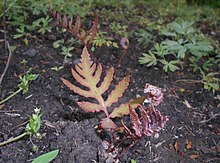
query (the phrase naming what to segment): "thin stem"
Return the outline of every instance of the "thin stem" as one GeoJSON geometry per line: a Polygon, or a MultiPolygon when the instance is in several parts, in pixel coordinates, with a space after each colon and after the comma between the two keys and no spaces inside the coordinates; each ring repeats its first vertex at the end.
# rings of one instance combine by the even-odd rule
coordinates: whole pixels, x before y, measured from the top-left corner
{"type": "Polygon", "coordinates": [[[6,27],[6,0],[4,0],[3,3],[4,3],[3,6],[3,21],[4,35],[5,48],[5,52],[7,52],[7,40],[6,27]]]}
{"type": "Polygon", "coordinates": [[[129,138],[126,136],[122,138],[115,147],[116,148],[118,148],[124,141],[125,140],[129,138]]]}
{"type": "MultiPolygon", "coordinates": [[[[5,11],[5,13],[12,7],[17,0],[14,0],[5,11]]],[[[3,12],[0,16],[0,19],[4,14],[3,12]]]]}
{"type": "Polygon", "coordinates": [[[202,81],[201,80],[197,80],[185,79],[181,79],[176,81],[173,83],[184,82],[190,84],[202,83],[202,81]]]}
{"type": "Polygon", "coordinates": [[[17,94],[21,91],[22,91],[22,89],[18,89],[18,90],[6,98],[0,102],[0,105],[4,103],[11,98],[17,94]]]}
{"type": "Polygon", "coordinates": [[[20,139],[28,134],[27,132],[24,133],[14,138],[8,140],[1,143],[0,142],[0,147],[5,145],[11,143],[20,139]]]}
{"type": "Polygon", "coordinates": [[[123,53],[120,58],[117,65],[115,75],[116,76],[119,69],[120,69],[122,61],[125,55],[127,54],[128,50],[129,49],[125,49],[124,48],[123,53]]]}
{"type": "Polygon", "coordinates": [[[128,147],[127,147],[118,154],[118,157],[122,156],[126,151],[127,151],[139,141],[139,139],[134,140],[128,147]]]}
{"type": "Polygon", "coordinates": [[[6,41],[8,52],[8,59],[4,70],[0,78],[0,85],[1,85],[3,78],[7,71],[9,66],[12,55],[12,53],[10,49],[10,45],[9,45],[8,41],[6,41]]]}

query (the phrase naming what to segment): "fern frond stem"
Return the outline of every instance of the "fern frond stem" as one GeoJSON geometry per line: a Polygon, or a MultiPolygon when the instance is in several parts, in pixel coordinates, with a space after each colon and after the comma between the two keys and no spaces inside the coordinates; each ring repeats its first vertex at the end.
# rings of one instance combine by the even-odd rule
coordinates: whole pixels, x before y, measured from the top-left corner
{"type": "Polygon", "coordinates": [[[83,43],[86,47],[88,51],[89,54],[91,55],[95,62],[97,62],[98,61],[96,57],[92,52],[89,45],[88,45],[84,43],[83,43]]]}
{"type": "Polygon", "coordinates": [[[106,107],[103,107],[103,111],[104,111],[108,119],[109,117],[110,119],[110,113],[109,115],[108,111],[106,107]]]}

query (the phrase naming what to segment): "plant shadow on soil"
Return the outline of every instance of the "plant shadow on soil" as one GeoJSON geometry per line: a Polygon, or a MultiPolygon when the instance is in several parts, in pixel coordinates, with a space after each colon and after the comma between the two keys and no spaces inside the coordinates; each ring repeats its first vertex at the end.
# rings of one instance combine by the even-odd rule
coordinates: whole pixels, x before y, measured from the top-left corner
{"type": "MultiPolygon", "coordinates": [[[[50,69],[51,67],[58,66],[62,64],[63,59],[51,45],[49,41],[42,45],[36,42],[29,43],[32,46],[23,46],[22,42],[14,42],[12,41],[17,48],[8,71],[2,83],[0,98],[2,99],[17,89],[18,79],[18,75],[27,70],[26,67],[32,68],[33,73],[39,74],[38,79],[31,84],[28,92],[24,95],[20,94],[16,96],[4,104],[0,110],[0,142],[20,134],[24,131],[25,125],[34,108],[39,107],[42,111],[42,125],[40,131],[43,137],[39,140],[32,140],[40,149],[36,152],[31,151],[32,147],[28,136],[16,142],[0,147],[0,162],[14,163],[29,162],[34,158],[53,149],[59,149],[59,154],[54,162],[63,163],[105,162],[102,153],[103,148],[101,138],[97,135],[94,127],[99,124],[98,115],[84,113],[77,106],[75,102],[83,99],[72,92],[62,84],[60,77],[64,77],[69,80],[73,80],[70,74],[70,65],[57,72],[50,69]],[[34,48],[39,52],[34,56],[30,57],[22,54],[29,48],[34,48]],[[28,62],[25,65],[20,62],[24,59],[28,62]]],[[[137,62],[141,54],[140,50],[134,44],[132,39],[129,51],[122,63],[121,69],[117,72],[120,79],[128,71],[132,74],[132,79],[128,89],[121,100],[126,101],[143,91],[146,82],[157,86],[163,89],[164,95],[164,101],[158,109],[170,118],[164,130],[159,133],[159,137],[145,137],[120,158],[121,162],[128,162],[133,158],[137,163],[156,162],[200,162],[211,161],[219,157],[219,149],[220,119],[218,117],[206,123],[200,123],[201,121],[210,118],[212,111],[214,115],[219,109],[219,102],[212,93],[203,90],[200,85],[179,83],[173,84],[176,80],[184,78],[191,78],[196,77],[190,70],[185,69],[178,73],[167,74],[158,68],[147,68],[137,62]],[[189,108],[183,103],[186,99],[193,108],[189,108]],[[187,146],[187,142],[192,142],[191,147],[187,146]],[[180,88],[185,88],[184,92],[179,91],[180,88]]],[[[111,64],[116,65],[121,52],[118,50],[104,47],[96,50],[95,55],[100,62],[106,69],[111,64]]],[[[1,73],[8,57],[1,55],[0,65],[1,73]]],[[[74,57],[79,59],[81,49],[78,49],[74,57]]],[[[1,54],[5,54],[1,45],[1,54]]]]}

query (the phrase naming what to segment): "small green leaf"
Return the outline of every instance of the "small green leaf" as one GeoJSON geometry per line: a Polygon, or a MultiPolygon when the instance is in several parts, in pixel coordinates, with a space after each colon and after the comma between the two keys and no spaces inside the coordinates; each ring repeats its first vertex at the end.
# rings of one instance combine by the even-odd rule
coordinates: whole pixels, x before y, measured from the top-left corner
{"type": "Polygon", "coordinates": [[[164,65],[163,70],[166,72],[170,71],[173,72],[179,69],[180,68],[175,65],[176,64],[180,63],[179,62],[179,60],[176,60],[168,62],[165,60],[160,60],[160,62],[164,65]]]}
{"type": "Polygon", "coordinates": [[[181,48],[178,52],[178,58],[182,58],[181,59],[185,58],[185,54],[187,49],[185,47],[181,48]]]}
{"type": "Polygon", "coordinates": [[[157,65],[157,59],[152,51],[150,49],[149,54],[143,53],[143,57],[140,57],[139,62],[141,64],[147,64],[147,67],[149,67],[153,65],[157,65]]]}
{"type": "Polygon", "coordinates": [[[136,163],[136,160],[132,159],[131,162],[132,163],[136,163]]]}
{"type": "Polygon", "coordinates": [[[162,34],[166,36],[169,36],[176,37],[176,33],[174,32],[162,31],[162,34]]]}
{"type": "Polygon", "coordinates": [[[40,156],[39,156],[32,161],[32,163],[49,163],[51,161],[55,159],[59,152],[59,150],[54,150],[52,151],[47,153],[40,156]]]}

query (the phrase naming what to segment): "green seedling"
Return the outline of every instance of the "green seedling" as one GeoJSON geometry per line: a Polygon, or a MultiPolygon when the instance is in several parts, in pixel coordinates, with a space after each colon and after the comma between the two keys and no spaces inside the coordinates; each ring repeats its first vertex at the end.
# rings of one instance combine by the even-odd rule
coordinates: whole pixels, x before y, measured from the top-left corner
{"type": "MultiPolygon", "coordinates": [[[[10,139],[1,143],[0,142],[0,147],[16,141],[24,137],[25,136],[29,135],[31,139],[32,134],[33,136],[34,134],[37,138],[41,138],[41,134],[38,132],[40,128],[41,124],[41,118],[40,109],[36,108],[34,110],[34,114],[32,114],[31,118],[30,116],[29,122],[26,126],[25,131],[24,133],[16,137],[10,139]]],[[[33,149],[37,147],[36,146],[31,140],[32,146],[33,144],[33,149]]]]}
{"type": "Polygon", "coordinates": [[[28,26],[22,25],[20,27],[16,29],[17,33],[18,34],[13,35],[14,40],[15,39],[18,39],[24,37],[23,42],[24,40],[25,45],[27,46],[29,42],[28,39],[28,37],[31,37],[31,34],[27,32],[26,33],[26,28],[27,30],[28,26]]]}
{"type": "Polygon", "coordinates": [[[71,51],[75,48],[73,47],[67,47],[63,46],[61,50],[62,50],[61,54],[65,56],[64,59],[67,59],[68,57],[72,57],[71,51]]]}
{"type": "Polygon", "coordinates": [[[126,35],[128,35],[126,31],[127,31],[128,26],[124,25],[121,25],[121,24],[114,21],[115,22],[111,23],[110,27],[112,31],[118,34],[122,37],[127,37],[125,38],[129,37],[126,35]]]}
{"type": "Polygon", "coordinates": [[[195,31],[195,29],[191,26],[193,26],[193,22],[183,21],[185,22],[178,23],[174,21],[175,22],[170,23],[166,29],[162,31],[162,34],[166,36],[169,36],[174,37],[178,39],[182,36],[185,37],[190,37],[190,35],[192,35],[195,31]]]}
{"type": "Polygon", "coordinates": [[[138,30],[136,33],[135,31],[135,36],[139,37],[138,38],[137,41],[139,46],[147,47],[148,43],[150,43],[152,41],[153,35],[148,31],[144,29],[142,29],[138,30]]]}
{"type": "Polygon", "coordinates": [[[56,48],[62,47],[64,43],[64,39],[60,39],[62,40],[58,40],[54,42],[53,43],[53,47],[56,48]]]}
{"type": "Polygon", "coordinates": [[[158,61],[161,61],[157,58],[163,58],[161,59],[165,60],[165,56],[171,53],[161,44],[156,43],[154,46],[154,49],[156,50],[149,50],[148,53],[143,53],[143,57],[140,57],[139,62],[141,64],[147,64],[147,67],[152,66],[154,66],[158,64],[158,61]]]}
{"type": "Polygon", "coordinates": [[[38,33],[42,34],[43,36],[47,31],[50,32],[51,32],[52,27],[48,25],[50,24],[49,23],[52,19],[47,16],[46,18],[42,18],[44,17],[37,19],[39,20],[34,21],[32,24],[33,29],[35,29],[37,26],[39,28],[38,33]]]}
{"type": "Polygon", "coordinates": [[[51,151],[45,154],[39,156],[32,161],[32,163],[48,163],[56,158],[59,152],[59,150],[55,150],[51,151]]]}
{"type": "Polygon", "coordinates": [[[167,62],[169,61],[164,60],[160,60],[160,61],[164,66],[163,65],[163,70],[166,72],[171,71],[172,72],[176,72],[174,71],[181,69],[175,65],[179,63],[179,60],[174,60],[167,62]]]}
{"type": "Polygon", "coordinates": [[[103,47],[101,46],[106,45],[108,47],[112,46],[116,48],[118,48],[118,44],[112,40],[114,39],[106,36],[106,32],[97,32],[97,33],[93,41],[92,42],[93,46],[99,47],[103,47]]]}
{"type": "Polygon", "coordinates": [[[64,66],[61,66],[59,67],[56,66],[54,67],[49,68],[54,71],[58,71],[64,68],[64,66]]]}
{"type": "Polygon", "coordinates": [[[25,26],[21,26],[15,30],[18,32],[18,33],[14,35],[13,36],[14,39],[17,39],[22,37],[26,35],[25,28],[25,26]]]}
{"type": "Polygon", "coordinates": [[[202,76],[204,78],[200,81],[203,83],[204,87],[204,89],[208,90],[210,91],[211,89],[214,94],[216,92],[214,91],[219,91],[220,87],[219,86],[219,82],[220,80],[214,76],[218,74],[216,73],[211,72],[206,75],[204,75],[206,74],[202,72],[202,76]]]}
{"type": "Polygon", "coordinates": [[[24,76],[22,77],[23,76],[19,76],[20,80],[20,84],[19,82],[18,87],[19,89],[6,98],[0,102],[0,105],[4,103],[13,97],[17,94],[21,92],[21,90],[24,95],[27,91],[28,91],[30,83],[38,77],[39,76],[35,74],[31,74],[30,71],[32,69],[28,70],[24,76]]]}
{"type": "Polygon", "coordinates": [[[132,159],[131,162],[132,163],[136,163],[136,160],[132,159]]]}

